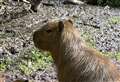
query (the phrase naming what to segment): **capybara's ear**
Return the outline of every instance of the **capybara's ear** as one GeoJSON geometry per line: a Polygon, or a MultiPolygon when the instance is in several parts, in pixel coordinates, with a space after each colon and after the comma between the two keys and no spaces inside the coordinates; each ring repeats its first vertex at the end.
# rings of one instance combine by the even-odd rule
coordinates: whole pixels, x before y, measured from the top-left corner
{"type": "Polygon", "coordinates": [[[68,19],[64,21],[64,25],[68,27],[72,27],[73,25],[73,20],[72,19],[68,19]]]}
{"type": "Polygon", "coordinates": [[[71,23],[73,26],[73,20],[71,19],[66,20],[71,23]]]}
{"type": "Polygon", "coordinates": [[[59,27],[58,25],[59,29],[59,33],[60,32],[63,30],[64,26],[64,22],[63,21],[59,21],[59,27]]]}

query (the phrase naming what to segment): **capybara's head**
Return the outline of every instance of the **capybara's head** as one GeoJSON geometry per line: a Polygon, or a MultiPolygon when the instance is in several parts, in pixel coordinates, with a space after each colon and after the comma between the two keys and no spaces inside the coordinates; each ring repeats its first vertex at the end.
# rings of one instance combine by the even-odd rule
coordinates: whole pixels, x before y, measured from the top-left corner
{"type": "Polygon", "coordinates": [[[64,20],[66,19],[62,20],[57,20],[49,22],[49,21],[43,26],[39,28],[39,29],[35,31],[33,35],[33,39],[35,46],[39,49],[45,50],[49,51],[54,50],[60,46],[60,43],[61,37],[64,31],[67,31],[65,30],[73,27],[73,23],[70,19],[64,20]]]}

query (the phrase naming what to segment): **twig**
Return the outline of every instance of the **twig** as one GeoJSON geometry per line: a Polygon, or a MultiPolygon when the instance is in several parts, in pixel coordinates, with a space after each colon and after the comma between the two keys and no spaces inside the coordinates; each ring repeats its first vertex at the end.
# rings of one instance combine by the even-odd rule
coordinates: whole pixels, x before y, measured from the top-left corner
{"type": "Polygon", "coordinates": [[[90,26],[96,28],[100,28],[100,26],[90,24],[84,23],[78,23],[86,26],[90,26]]]}

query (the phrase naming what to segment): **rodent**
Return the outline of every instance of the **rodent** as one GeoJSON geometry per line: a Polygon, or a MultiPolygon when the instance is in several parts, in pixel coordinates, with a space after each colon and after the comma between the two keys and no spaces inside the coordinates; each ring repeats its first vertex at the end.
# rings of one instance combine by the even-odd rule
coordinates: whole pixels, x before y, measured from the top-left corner
{"type": "Polygon", "coordinates": [[[5,78],[4,73],[1,73],[0,71],[0,82],[5,82],[5,78]]]}
{"type": "Polygon", "coordinates": [[[79,33],[80,33],[75,27],[73,21],[72,21],[69,19],[65,19],[63,20],[53,21],[49,21],[44,25],[34,32],[33,36],[33,40],[34,44],[38,49],[47,51],[51,52],[53,59],[57,68],[59,82],[120,82],[120,74],[118,70],[117,69],[116,65],[113,64],[109,58],[105,57],[102,55],[95,49],[90,48],[83,42],[79,33]]]}
{"type": "Polygon", "coordinates": [[[5,82],[5,78],[0,78],[0,82],[5,82]]]}

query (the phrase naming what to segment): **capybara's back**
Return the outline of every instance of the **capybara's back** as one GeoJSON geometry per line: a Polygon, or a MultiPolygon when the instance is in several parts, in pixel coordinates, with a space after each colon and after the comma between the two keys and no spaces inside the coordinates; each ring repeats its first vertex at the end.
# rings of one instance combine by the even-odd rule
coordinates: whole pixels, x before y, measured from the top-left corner
{"type": "Polygon", "coordinates": [[[74,26],[72,21],[68,19],[63,19],[65,20],[51,21],[49,23],[49,21],[39,29],[35,31],[33,35],[33,39],[35,46],[39,49],[45,50],[51,52],[53,58],[57,68],[58,72],[58,76],[59,82],[120,82],[120,74],[116,67],[108,58],[101,56],[101,55],[97,50],[90,48],[87,47],[84,43],[80,37],[80,33],[74,26]]]}

